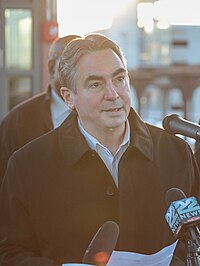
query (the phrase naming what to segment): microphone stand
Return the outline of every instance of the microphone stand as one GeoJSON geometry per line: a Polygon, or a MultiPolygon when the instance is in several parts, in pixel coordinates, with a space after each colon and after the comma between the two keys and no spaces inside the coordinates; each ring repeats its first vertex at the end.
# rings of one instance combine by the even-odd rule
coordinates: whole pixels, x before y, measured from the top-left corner
{"type": "Polygon", "coordinates": [[[187,236],[187,259],[186,266],[200,266],[200,241],[199,228],[197,227],[193,228],[189,228],[187,236]]]}

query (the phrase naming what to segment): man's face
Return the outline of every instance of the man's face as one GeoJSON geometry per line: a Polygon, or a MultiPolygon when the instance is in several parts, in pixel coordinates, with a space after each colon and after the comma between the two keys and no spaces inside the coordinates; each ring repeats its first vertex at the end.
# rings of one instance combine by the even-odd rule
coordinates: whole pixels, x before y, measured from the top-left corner
{"type": "Polygon", "coordinates": [[[85,129],[91,134],[95,136],[108,130],[113,130],[120,127],[124,129],[125,122],[130,110],[130,91],[129,80],[126,69],[118,56],[110,49],[106,49],[89,53],[81,57],[81,58],[76,68],[77,73],[76,86],[76,93],[69,91],[68,100],[69,105],[77,111],[80,120],[85,129]]]}

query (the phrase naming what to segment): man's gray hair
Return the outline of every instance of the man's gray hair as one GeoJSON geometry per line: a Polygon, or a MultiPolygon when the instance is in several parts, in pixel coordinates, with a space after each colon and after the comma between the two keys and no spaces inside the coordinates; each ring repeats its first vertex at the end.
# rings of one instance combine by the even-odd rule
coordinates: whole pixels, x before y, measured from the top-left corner
{"type": "Polygon", "coordinates": [[[66,46],[61,56],[60,60],[59,69],[59,73],[60,83],[62,87],[66,87],[76,93],[76,76],[77,72],[76,67],[81,57],[86,54],[90,52],[102,50],[107,49],[112,49],[117,55],[120,59],[126,70],[127,68],[127,63],[122,51],[117,43],[116,43],[107,37],[101,34],[96,33],[94,34],[89,34],[84,37],[78,38],[74,40],[73,40],[67,45],[66,46]]]}

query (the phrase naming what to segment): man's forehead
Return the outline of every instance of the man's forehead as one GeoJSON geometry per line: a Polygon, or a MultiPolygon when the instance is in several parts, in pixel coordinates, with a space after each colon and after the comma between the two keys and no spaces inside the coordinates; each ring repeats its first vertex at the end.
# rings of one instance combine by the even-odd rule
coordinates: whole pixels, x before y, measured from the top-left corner
{"type": "Polygon", "coordinates": [[[112,77],[116,76],[120,74],[127,73],[126,69],[121,67],[116,69],[115,70],[114,68],[112,72],[108,72],[104,71],[100,72],[98,71],[99,72],[92,71],[94,72],[87,73],[87,75],[85,75],[88,80],[95,79],[100,79],[104,77],[105,76],[112,76],[112,77]]]}
{"type": "Polygon", "coordinates": [[[77,67],[79,67],[82,69],[87,69],[93,72],[93,71],[97,71],[99,70],[116,68],[116,69],[121,67],[126,69],[122,61],[116,53],[111,49],[103,49],[105,50],[100,50],[88,52],[89,53],[85,54],[82,56],[77,64],[77,67]]]}

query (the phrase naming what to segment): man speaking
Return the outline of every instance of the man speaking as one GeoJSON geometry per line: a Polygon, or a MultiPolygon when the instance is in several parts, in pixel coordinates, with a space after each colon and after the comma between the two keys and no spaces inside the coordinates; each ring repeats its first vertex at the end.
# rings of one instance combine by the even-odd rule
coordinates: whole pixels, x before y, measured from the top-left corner
{"type": "Polygon", "coordinates": [[[67,45],[61,57],[59,71],[62,95],[69,107],[73,110],[63,124],[52,131],[23,147],[10,158],[8,168],[2,186],[0,197],[0,259],[1,265],[29,266],[56,266],[71,262],[82,262],[85,251],[99,227],[106,221],[115,221],[119,226],[119,237],[115,250],[148,255],[155,254],[172,245],[176,241],[165,219],[165,214],[168,207],[165,202],[165,192],[172,187],[180,188],[188,196],[198,196],[200,187],[198,171],[190,147],[184,140],[169,134],[164,130],[144,122],[130,105],[130,87],[126,61],[119,46],[107,37],[99,34],[90,34],[84,37],[74,40],[67,45]]]}

